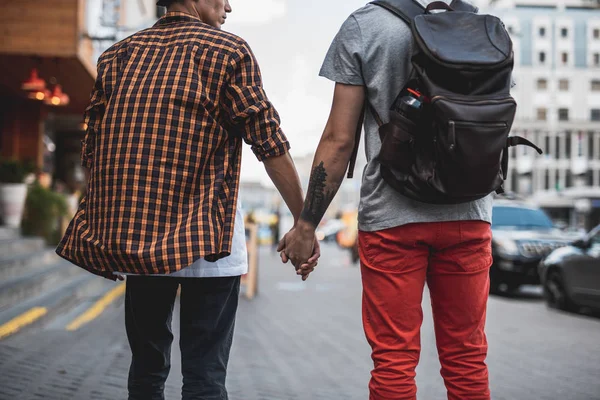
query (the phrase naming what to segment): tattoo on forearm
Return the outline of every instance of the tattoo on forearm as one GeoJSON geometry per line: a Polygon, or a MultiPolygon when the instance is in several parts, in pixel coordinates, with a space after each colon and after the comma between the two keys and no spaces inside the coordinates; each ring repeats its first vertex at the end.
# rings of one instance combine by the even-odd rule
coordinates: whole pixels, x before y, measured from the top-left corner
{"type": "Polygon", "coordinates": [[[309,184],[306,201],[301,216],[302,219],[312,224],[317,227],[324,215],[336,192],[336,190],[327,186],[327,173],[323,162],[322,162],[313,169],[310,179],[309,184]]]}

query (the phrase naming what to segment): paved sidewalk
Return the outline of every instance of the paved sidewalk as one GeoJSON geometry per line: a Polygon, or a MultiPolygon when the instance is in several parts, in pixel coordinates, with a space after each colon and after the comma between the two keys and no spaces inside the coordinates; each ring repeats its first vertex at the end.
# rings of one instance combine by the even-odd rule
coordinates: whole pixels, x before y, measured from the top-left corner
{"type": "MultiPolygon", "coordinates": [[[[280,264],[274,254],[265,248],[261,251],[260,294],[253,302],[241,298],[230,365],[228,384],[231,400],[366,400],[371,361],[369,348],[363,336],[360,313],[361,289],[359,268],[350,265],[348,254],[326,244],[319,270],[304,284],[293,274],[291,266],[280,264]]],[[[535,295],[516,299],[490,298],[488,329],[493,400],[600,400],[600,320],[549,311],[535,295]]],[[[0,400],[28,400],[33,399],[66,400],[126,399],[126,379],[130,355],[124,331],[122,299],[110,307],[101,317],[75,332],[68,332],[58,324],[32,329],[0,342],[0,400]]],[[[427,298],[424,302],[425,319],[422,332],[423,349],[417,378],[420,400],[445,399],[445,391],[440,377],[430,313],[427,298]]],[[[179,399],[181,381],[178,348],[174,345],[172,373],[167,384],[167,400],[179,399]]],[[[177,315],[174,321],[175,345],[178,338],[177,315]]]]}

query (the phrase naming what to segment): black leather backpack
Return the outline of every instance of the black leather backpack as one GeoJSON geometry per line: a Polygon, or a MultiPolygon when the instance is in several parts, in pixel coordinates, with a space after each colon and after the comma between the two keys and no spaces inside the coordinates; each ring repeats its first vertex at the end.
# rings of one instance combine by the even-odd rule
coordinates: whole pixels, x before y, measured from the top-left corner
{"type": "MultiPolygon", "coordinates": [[[[436,0],[425,8],[413,0],[378,0],[371,3],[388,10],[410,26],[415,41],[411,76],[390,110],[390,121],[384,124],[373,107],[369,107],[379,125],[382,147],[378,157],[383,179],[398,192],[417,201],[435,204],[457,204],[482,198],[493,192],[502,193],[508,169],[508,148],[520,144],[532,147],[542,154],[542,150],[524,138],[509,135],[516,111],[516,102],[510,94],[512,80],[513,58],[512,42],[502,22],[494,16],[477,14],[477,9],[461,0],[455,0],[450,5],[436,0]]],[[[354,162],[352,161],[349,176],[351,176],[354,162]]]]}

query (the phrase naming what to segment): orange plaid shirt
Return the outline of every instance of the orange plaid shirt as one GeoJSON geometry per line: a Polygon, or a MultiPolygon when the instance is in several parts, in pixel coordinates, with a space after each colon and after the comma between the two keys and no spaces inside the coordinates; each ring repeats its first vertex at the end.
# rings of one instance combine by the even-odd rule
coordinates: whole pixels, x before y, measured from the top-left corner
{"type": "Polygon", "coordinates": [[[242,140],[249,144],[259,160],[282,155],[289,150],[289,145],[280,127],[279,117],[263,90],[259,67],[247,43],[235,35],[216,29],[185,13],[168,13],[153,26],[113,45],[98,60],[98,75],[85,116],[88,129],[82,144],[82,165],[90,169],[91,175],[86,194],[57,249],[60,256],[96,274],[112,278],[115,272],[139,274],[163,274],[178,271],[202,257],[212,261],[230,255],[240,176],[242,140]]]}

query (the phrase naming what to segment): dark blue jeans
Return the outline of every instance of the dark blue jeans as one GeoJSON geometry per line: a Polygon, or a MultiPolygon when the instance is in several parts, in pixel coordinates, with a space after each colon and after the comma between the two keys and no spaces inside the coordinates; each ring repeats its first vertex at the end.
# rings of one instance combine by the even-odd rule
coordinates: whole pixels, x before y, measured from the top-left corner
{"type": "Polygon", "coordinates": [[[129,400],[164,400],[164,386],[170,370],[171,345],[173,340],[171,325],[174,304],[179,285],[181,285],[181,300],[180,343],[183,380],[182,400],[200,399],[205,400],[228,399],[225,386],[227,366],[233,337],[235,318],[238,303],[240,283],[240,277],[212,278],[182,278],[131,276],[127,278],[125,307],[126,329],[132,353],[132,360],[128,378],[129,400]]]}

